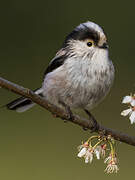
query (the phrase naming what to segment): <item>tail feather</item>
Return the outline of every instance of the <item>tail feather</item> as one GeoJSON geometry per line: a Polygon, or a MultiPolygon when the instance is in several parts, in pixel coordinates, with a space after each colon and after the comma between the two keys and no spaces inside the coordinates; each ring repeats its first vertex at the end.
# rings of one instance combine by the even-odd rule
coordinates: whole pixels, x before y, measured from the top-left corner
{"type": "Polygon", "coordinates": [[[22,112],[26,110],[28,109],[27,108],[28,108],[29,110],[28,105],[32,105],[33,104],[34,106],[34,103],[30,100],[26,98],[22,97],[19,98],[7,104],[6,107],[10,110],[16,110],[18,112],[22,112]],[[21,110],[23,107],[23,111],[21,111],[21,110]],[[26,107],[26,109],[24,108],[26,107]]]}
{"type": "MultiPolygon", "coordinates": [[[[29,109],[35,105],[35,103],[33,103],[30,99],[23,97],[21,97],[7,104],[6,107],[10,110],[14,110],[18,112],[23,112],[29,109]]],[[[42,88],[40,89],[35,90],[35,94],[37,94],[41,95],[42,91],[43,91],[42,88]]]]}

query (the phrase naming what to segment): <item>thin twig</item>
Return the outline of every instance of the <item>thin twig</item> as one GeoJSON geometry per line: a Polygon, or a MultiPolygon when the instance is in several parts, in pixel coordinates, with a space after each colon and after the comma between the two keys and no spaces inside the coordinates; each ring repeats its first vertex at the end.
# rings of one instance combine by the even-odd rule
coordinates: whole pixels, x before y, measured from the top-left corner
{"type": "MultiPolygon", "coordinates": [[[[31,90],[18,85],[7,80],[1,77],[0,78],[0,86],[13,92],[20,95],[30,99],[37,104],[41,106],[51,112],[51,113],[56,115],[56,117],[60,117],[62,120],[66,120],[71,122],[77,124],[85,129],[87,129],[92,130],[93,126],[90,120],[85,118],[83,118],[75,114],[73,114],[73,118],[71,119],[69,119],[69,117],[67,113],[62,109],[51,104],[46,100],[42,97],[36,94],[32,91],[31,90]]],[[[135,137],[131,136],[128,135],[119,131],[107,128],[103,126],[98,123],[98,128],[94,131],[100,134],[109,135],[111,135],[114,139],[131,145],[135,146],[135,137]]]]}

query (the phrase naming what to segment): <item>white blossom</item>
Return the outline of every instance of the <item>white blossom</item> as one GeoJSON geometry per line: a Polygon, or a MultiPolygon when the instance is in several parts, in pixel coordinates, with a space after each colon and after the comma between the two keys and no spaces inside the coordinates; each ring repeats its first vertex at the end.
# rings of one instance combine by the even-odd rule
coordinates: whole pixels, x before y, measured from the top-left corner
{"type": "Polygon", "coordinates": [[[79,152],[77,156],[81,158],[84,157],[85,161],[85,163],[91,162],[89,163],[91,163],[93,159],[93,151],[94,153],[93,148],[90,148],[88,143],[86,142],[80,146],[79,147],[79,152]]]}
{"type": "Polygon", "coordinates": [[[135,104],[135,98],[131,101],[131,104],[134,108],[135,104]]]}
{"type": "Polygon", "coordinates": [[[84,157],[85,159],[85,163],[91,162],[89,163],[91,163],[93,159],[93,150],[90,148],[89,148],[86,153],[84,157]]]}
{"type": "Polygon", "coordinates": [[[108,164],[105,170],[106,173],[117,173],[119,169],[117,165],[118,164],[113,163],[109,163],[111,164],[108,164]]]}
{"type": "Polygon", "coordinates": [[[132,96],[125,96],[122,101],[122,103],[126,103],[124,104],[128,103],[131,103],[132,99],[132,96]]]}
{"type": "Polygon", "coordinates": [[[104,161],[104,163],[110,164],[108,163],[115,162],[113,163],[117,164],[117,160],[116,155],[113,154],[113,156],[110,152],[110,154],[104,161]]]}
{"type": "Polygon", "coordinates": [[[129,118],[131,123],[131,124],[135,123],[135,111],[132,111],[132,112],[129,118]]]}
{"type": "Polygon", "coordinates": [[[110,164],[109,163],[111,162],[112,158],[112,156],[110,154],[106,159],[105,157],[104,163],[110,164]]]}
{"type": "MultiPolygon", "coordinates": [[[[102,157],[106,159],[104,161],[107,165],[106,169],[104,171],[107,173],[113,173],[113,172],[117,173],[119,169],[117,165],[117,159],[115,151],[114,142],[114,138],[113,140],[111,136],[103,137],[103,138],[100,136],[91,136],[86,142],[81,144],[78,148],[79,152],[77,156],[80,158],[84,158],[84,162],[87,163],[92,163],[94,157],[95,158],[100,159],[102,157]],[[105,157],[106,151],[109,144],[110,146],[110,152],[109,156],[105,158],[105,157]],[[94,137],[96,141],[93,141],[94,137]]],[[[125,114],[127,115],[133,111],[131,107],[131,111],[125,114]]]]}
{"type": "Polygon", "coordinates": [[[128,109],[127,109],[121,112],[122,117],[123,116],[126,116],[132,112],[132,109],[130,108],[128,109]]]}
{"type": "Polygon", "coordinates": [[[79,152],[77,156],[79,157],[83,157],[86,153],[87,150],[89,146],[88,142],[85,142],[85,143],[79,146],[78,145],[78,150],[79,152]]]}
{"type": "Polygon", "coordinates": [[[129,108],[129,109],[122,111],[121,114],[122,116],[126,116],[129,115],[129,117],[131,124],[135,123],[135,108],[129,108]]]}
{"type": "Polygon", "coordinates": [[[125,96],[122,101],[122,103],[127,104],[132,104],[130,105],[134,107],[135,105],[135,95],[133,96],[125,96]]]}
{"type": "Polygon", "coordinates": [[[113,173],[113,172],[117,173],[119,169],[117,165],[117,161],[116,154],[111,154],[110,152],[110,155],[105,159],[104,163],[107,163],[107,168],[106,166],[105,172],[109,173],[113,173]]]}
{"type": "Polygon", "coordinates": [[[104,145],[97,146],[94,151],[95,154],[98,160],[99,158],[100,160],[100,156],[105,157],[106,144],[102,144],[104,145]]]}
{"type": "Polygon", "coordinates": [[[100,159],[101,150],[101,146],[97,146],[95,150],[94,149],[95,156],[96,154],[97,159],[100,159]]]}
{"type": "Polygon", "coordinates": [[[82,157],[86,154],[87,150],[87,148],[85,147],[81,149],[77,156],[81,158],[82,157]]]}

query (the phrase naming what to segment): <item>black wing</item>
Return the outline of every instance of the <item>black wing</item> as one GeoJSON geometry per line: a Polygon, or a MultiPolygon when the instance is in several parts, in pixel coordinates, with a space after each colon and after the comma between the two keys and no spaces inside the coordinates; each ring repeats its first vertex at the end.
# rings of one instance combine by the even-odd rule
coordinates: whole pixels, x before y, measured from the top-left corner
{"type": "Polygon", "coordinates": [[[46,75],[47,74],[50,72],[51,72],[59,67],[64,64],[65,60],[67,57],[66,53],[61,55],[58,54],[60,53],[57,53],[55,58],[51,61],[46,70],[44,74],[44,78],[46,75]]]}

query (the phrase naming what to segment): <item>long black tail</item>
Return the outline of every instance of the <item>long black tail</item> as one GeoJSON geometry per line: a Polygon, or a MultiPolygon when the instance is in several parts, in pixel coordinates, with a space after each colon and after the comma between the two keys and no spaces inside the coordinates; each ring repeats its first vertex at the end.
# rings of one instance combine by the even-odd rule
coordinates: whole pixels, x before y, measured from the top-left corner
{"type": "MultiPolygon", "coordinates": [[[[7,104],[6,107],[10,110],[14,110],[18,112],[23,112],[29,109],[35,105],[36,104],[31,101],[31,100],[24,97],[21,97],[7,104]]],[[[36,89],[35,92],[37,94],[41,95],[43,91],[43,90],[41,87],[40,89],[36,89]]]]}

